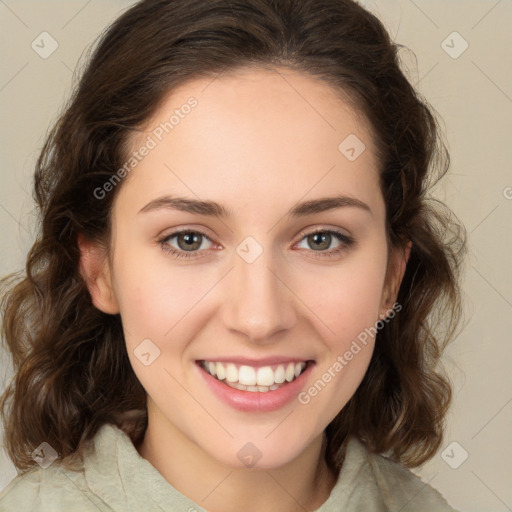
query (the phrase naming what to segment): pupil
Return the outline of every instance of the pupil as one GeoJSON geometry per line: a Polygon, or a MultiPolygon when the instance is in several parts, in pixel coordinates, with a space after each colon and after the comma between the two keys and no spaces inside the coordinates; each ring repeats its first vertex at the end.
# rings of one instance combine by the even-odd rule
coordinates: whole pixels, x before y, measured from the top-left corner
{"type": "Polygon", "coordinates": [[[183,239],[185,240],[186,248],[191,248],[193,244],[197,244],[198,237],[196,234],[192,233],[187,233],[182,235],[183,239]]]}
{"type": "MultiPolygon", "coordinates": [[[[331,235],[327,233],[316,233],[312,235],[311,235],[313,239],[315,245],[318,241],[321,245],[323,241],[323,246],[319,248],[322,248],[324,249],[329,247],[330,243],[330,237],[331,235]]],[[[319,246],[317,244],[317,249],[319,246]]]]}

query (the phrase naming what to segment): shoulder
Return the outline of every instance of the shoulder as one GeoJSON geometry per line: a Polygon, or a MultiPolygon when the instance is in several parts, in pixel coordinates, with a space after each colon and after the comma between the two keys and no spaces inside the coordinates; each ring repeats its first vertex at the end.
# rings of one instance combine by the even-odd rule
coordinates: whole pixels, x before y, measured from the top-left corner
{"type": "Polygon", "coordinates": [[[0,494],[0,512],[55,512],[75,510],[80,510],[86,512],[93,512],[112,510],[97,502],[97,498],[88,491],[86,483],[82,473],[68,470],[55,463],[45,469],[40,467],[32,469],[25,473],[14,478],[0,494]]]}
{"type": "Polygon", "coordinates": [[[95,435],[92,443],[87,443],[80,455],[74,460],[81,459],[72,468],[70,464],[63,465],[63,461],[58,459],[45,469],[38,466],[15,478],[0,494],[0,512],[67,512],[71,511],[90,512],[108,512],[134,510],[157,510],[170,512],[176,510],[204,510],[172,487],[158,471],[138,453],[128,434],[114,425],[104,424],[95,435]]]}
{"type": "MultiPolygon", "coordinates": [[[[112,450],[116,449],[118,440],[123,438],[121,431],[108,424],[101,427],[94,437],[93,442],[88,444],[82,454],[82,465],[76,462],[72,466],[68,460],[66,466],[60,458],[54,460],[48,467],[35,466],[28,471],[15,477],[0,494],[0,512],[14,511],[19,512],[56,512],[78,510],[85,512],[112,511],[111,503],[105,499],[105,493],[98,492],[98,480],[104,486],[108,486],[116,473],[117,461],[116,454],[112,450]],[[91,472],[96,478],[91,478],[91,472]]],[[[113,498],[118,497],[111,493],[113,498]]]]}
{"type": "Polygon", "coordinates": [[[359,476],[354,482],[354,487],[362,497],[373,499],[381,504],[385,510],[399,510],[403,512],[456,512],[439,492],[408,469],[381,455],[369,452],[363,443],[355,438],[351,438],[347,445],[346,457],[353,470],[357,468],[359,476]]]}

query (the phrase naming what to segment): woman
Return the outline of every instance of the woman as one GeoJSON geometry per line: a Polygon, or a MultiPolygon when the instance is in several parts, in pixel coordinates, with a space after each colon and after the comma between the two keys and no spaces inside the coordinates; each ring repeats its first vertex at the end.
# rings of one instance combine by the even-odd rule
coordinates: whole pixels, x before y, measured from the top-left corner
{"type": "Polygon", "coordinates": [[[2,401],[8,453],[22,473],[0,494],[0,505],[7,510],[295,510],[453,510],[440,494],[407,470],[433,457],[442,442],[443,422],[450,400],[450,384],[437,367],[442,350],[455,331],[460,313],[458,270],[464,247],[463,228],[426,194],[436,172],[445,173],[448,159],[431,109],[422,101],[399,69],[396,47],[380,22],[355,2],[346,0],[145,0],[133,6],[110,27],[95,50],[68,107],[50,135],[37,164],[34,190],[41,213],[41,233],[28,256],[27,275],[18,282],[4,279],[3,332],[17,372],[2,401]],[[435,334],[436,317],[446,325],[442,337],[435,334]]]}

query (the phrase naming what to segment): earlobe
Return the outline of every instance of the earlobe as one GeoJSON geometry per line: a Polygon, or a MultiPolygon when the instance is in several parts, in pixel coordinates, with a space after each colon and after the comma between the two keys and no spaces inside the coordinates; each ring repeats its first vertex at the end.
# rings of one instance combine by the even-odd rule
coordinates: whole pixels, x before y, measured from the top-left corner
{"type": "Polygon", "coordinates": [[[404,248],[403,252],[401,251],[395,251],[392,256],[393,260],[388,267],[388,274],[386,277],[386,283],[384,287],[381,304],[380,317],[383,318],[387,317],[387,314],[396,301],[410,255],[412,245],[412,241],[409,241],[404,248]]]}
{"type": "Polygon", "coordinates": [[[77,237],[77,241],[80,252],[80,272],[86,283],[94,306],[101,311],[108,314],[115,314],[119,313],[119,308],[112,284],[112,280],[105,249],[97,244],[91,241],[82,233],[78,233],[77,237]]]}
{"type": "Polygon", "coordinates": [[[409,241],[406,246],[405,249],[405,263],[407,263],[410,257],[410,255],[411,249],[413,244],[412,241],[409,241]]]}

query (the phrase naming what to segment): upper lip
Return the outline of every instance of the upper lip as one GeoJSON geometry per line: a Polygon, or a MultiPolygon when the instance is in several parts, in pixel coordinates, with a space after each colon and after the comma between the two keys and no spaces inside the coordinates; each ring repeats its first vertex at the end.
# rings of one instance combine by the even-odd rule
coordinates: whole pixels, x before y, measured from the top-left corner
{"type": "Polygon", "coordinates": [[[211,362],[215,362],[230,363],[255,367],[269,366],[292,362],[293,363],[312,361],[312,358],[303,358],[287,356],[270,356],[265,358],[255,359],[237,356],[215,356],[211,357],[205,357],[203,360],[211,362]]]}

